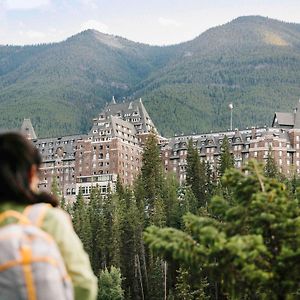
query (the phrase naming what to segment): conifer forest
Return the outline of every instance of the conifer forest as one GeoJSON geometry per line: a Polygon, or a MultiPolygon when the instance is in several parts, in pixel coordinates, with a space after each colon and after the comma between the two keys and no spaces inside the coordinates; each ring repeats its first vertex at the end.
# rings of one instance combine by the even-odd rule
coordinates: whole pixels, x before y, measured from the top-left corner
{"type": "MultiPolygon", "coordinates": [[[[181,187],[173,175],[164,173],[155,136],[151,134],[146,142],[143,158],[143,165],[139,176],[132,187],[124,187],[118,182],[116,192],[102,197],[95,187],[87,201],[80,193],[72,206],[67,204],[61,198],[61,206],[71,214],[74,227],[89,255],[94,273],[98,275],[99,289],[98,299],[126,299],[130,300],[179,299],[187,300],[200,299],[300,299],[300,209],[299,204],[300,194],[299,183],[296,178],[286,179],[279,173],[273,158],[269,154],[265,166],[251,160],[241,171],[233,168],[233,163],[228,146],[228,140],[224,138],[218,170],[212,170],[209,164],[200,160],[197,150],[193,148],[192,141],[188,145],[186,183],[181,187]]],[[[54,183],[52,189],[53,193],[58,193],[54,183]]]]}

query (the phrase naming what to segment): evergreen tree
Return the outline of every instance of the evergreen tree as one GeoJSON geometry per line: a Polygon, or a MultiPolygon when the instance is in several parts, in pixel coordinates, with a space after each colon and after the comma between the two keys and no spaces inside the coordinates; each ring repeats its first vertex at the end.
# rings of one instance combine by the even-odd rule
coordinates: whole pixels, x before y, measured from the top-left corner
{"type": "Polygon", "coordinates": [[[145,203],[148,208],[151,216],[154,205],[155,199],[161,196],[162,191],[163,187],[163,173],[162,166],[158,144],[157,138],[152,132],[148,137],[144,147],[143,157],[142,158],[141,179],[143,184],[144,190],[144,194],[146,203],[145,203]]]}
{"type": "Polygon", "coordinates": [[[268,151],[268,153],[265,166],[265,176],[271,178],[277,178],[279,174],[279,173],[275,160],[272,155],[272,151],[271,146],[268,151]]]}
{"type": "Polygon", "coordinates": [[[89,219],[90,227],[90,232],[89,237],[92,244],[91,251],[89,254],[91,262],[92,268],[96,274],[102,268],[106,267],[104,249],[106,245],[105,237],[105,225],[103,213],[103,198],[101,195],[98,187],[91,188],[90,199],[87,208],[87,222],[89,219]]]}
{"type": "Polygon", "coordinates": [[[147,299],[152,300],[160,299],[164,299],[165,292],[165,288],[166,288],[164,284],[165,282],[165,269],[164,260],[161,259],[153,256],[150,258],[151,262],[148,272],[149,276],[149,287],[147,295],[147,299]]]}
{"type": "Polygon", "coordinates": [[[166,225],[169,226],[176,228],[179,228],[180,226],[181,219],[179,205],[179,198],[178,196],[179,184],[175,174],[171,173],[167,173],[164,181],[163,194],[163,200],[165,211],[165,217],[166,225]]]}
{"type": "Polygon", "coordinates": [[[124,192],[124,188],[121,182],[121,180],[119,174],[118,174],[117,178],[116,189],[116,193],[121,197],[123,196],[124,192]]]}
{"type": "Polygon", "coordinates": [[[175,299],[179,299],[178,300],[182,299],[186,300],[203,299],[201,300],[209,299],[209,297],[206,293],[205,290],[208,286],[207,282],[205,278],[200,278],[204,275],[200,272],[200,277],[194,280],[196,276],[197,275],[192,272],[192,270],[184,268],[185,267],[180,267],[178,271],[176,272],[178,273],[177,280],[175,287],[175,299]]]}
{"type": "Polygon", "coordinates": [[[184,216],[186,232],[181,231],[171,228],[160,228],[152,226],[145,232],[145,240],[152,250],[162,255],[179,261],[188,268],[197,269],[201,266],[206,273],[216,282],[222,283],[221,287],[230,299],[296,299],[300,286],[300,262],[299,258],[300,240],[300,209],[298,200],[290,197],[284,185],[272,178],[264,177],[262,167],[255,161],[251,161],[245,169],[248,174],[232,169],[223,176],[222,184],[232,190],[231,201],[221,196],[215,196],[212,201],[210,215],[201,217],[190,214],[184,216]]]}
{"type": "Polygon", "coordinates": [[[218,173],[219,177],[222,177],[225,173],[226,170],[234,167],[234,162],[232,154],[230,152],[230,145],[227,136],[224,136],[224,138],[221,147],[220,164],[219,162],[218,173]]]}
{"type": "Polygon", "coordinates": [[[98,299],[101,300],[120,300],[124,299],[124,292],[122,288],[122,280],[120,270],[112,266],[109,272],[107,268],[106,268],[100,272],[98,283],[99,287],[98,299]]]}
{"type": "Polygon", "coordinates": [[[189,274],[187,270],[183,268],[179,268],[178,273],[177,282],[175,286],[176,295],[176,299],[189,300],[194,300],[194,296],[193,298],[191,287],[189,283],[189,274]]]}
{"type": "Polygon", "coordinates": [[[207,202],[207,182],[205,162],[200,161],[199,155],[197,149],[193,147],[193,143],[192,140],[189,140],[187,154],[187,159],[186,182],[186,186],[190,186],[195,196],[198,201],[198,207],[206,206],[207,202]]]}
{"type": "Polygon", "coordinates": [[[180,228],[184,229],[183,228],[183,223],[182,216],[189,212],[196,214],[198,210],[198,205],[197,200],[193,192],[189,186],[188,186],[181,188],[181,193],[179,199],[179,208],[180,224],[180,228]]]}
{"type": "Polygon", "coordinates": [[[147,283],[145,265],[145,260],[142,241],[141,237],[143,229],[143,215],[141,215],[136,203],[135,197],[131,191],[127,190],[124,194],[124,197],[119,201],[120,219],[120,268],[124,278],[123,285],[125,292],[125,299],[130,299],[134,300],[145,299],[145,292],[147,287],[147,283]]]}
{"type": "Polygon", "coordinates": [[[66,211],[68,211],[68,205],[67,204],[64,196],[62,196],[59,204],[60,208],[66,211]]]}
{"type": "Polygon", "coordinates": [[[81,190],[80,190],[78,195],[76,201],[73,206],[72,218],[74,229],[79,237],[83,243],[85,249],[90,256],[91,250],[93,247],[93,243],[91,240],[91,231],[90,220],[88,212],[86,203],[82,193],[81,190]]]}
{"type": "Polygon", "coordinates": [[[216,185],[216,175],[214,171],[213,173],[212,166],[208,160],[205,165],[206,175],[206,189],[207,193],[206,197],[209,201],[213,195],[215,191],[216,185]]]}
{"type": "Polygon", "coordinates": [[[60,189],[59,186],[56,176],[54,176],[52,177],[51,190],[51,194],[56,198],[59,200],[61,200],[62,194],[60,189]]]}

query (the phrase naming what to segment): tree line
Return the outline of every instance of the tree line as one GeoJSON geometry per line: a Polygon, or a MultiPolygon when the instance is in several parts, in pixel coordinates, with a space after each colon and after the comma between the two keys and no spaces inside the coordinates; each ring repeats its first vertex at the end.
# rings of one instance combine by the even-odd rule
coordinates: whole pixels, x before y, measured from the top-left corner
{"type": "MultiPolygon", "coordinates": [[[[61,206],[70,212],[75,230],[81,239],[90,258],[93,270],[99,279],[99,292],[98,299],[169,299],[298,299],[300,284],[300,221],[298,181],[296,176],[291,179],[285,179],[278,171],[270,149],[266,165],[262,166],[255,161],[251,161],[240,171],[233,168],[234,162],[229,150],[228,141],[224,138],[218,169],[214,171],[208,163],[200,160],[198,152],[190,140],[188,147],[186,177],[186,185],[180,186],[174,175],[164,173],[155,136],[150,135],[145,146],[143,157],[143,165],[139,176],[132,187],[123,187],[118,179],[116,192],[103,197],[97,188],[92,189],[90,199],[86,201],[80,193],[75,203],[71,206],[62,201],[61,206]]],[[[54,185],[53,192],[58,193],[54,185]]]]}

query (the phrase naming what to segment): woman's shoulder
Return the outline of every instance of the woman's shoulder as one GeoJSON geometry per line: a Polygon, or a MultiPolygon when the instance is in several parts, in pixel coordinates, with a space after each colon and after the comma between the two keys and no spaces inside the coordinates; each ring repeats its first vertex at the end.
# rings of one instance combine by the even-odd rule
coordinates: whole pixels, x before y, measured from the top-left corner
{"type": "Polygon", "coordinates": [[[11,201],[2,201],[0,204],[0,213],[2,213],[8,210],[14,210],[20,212],[22,212],[26,206],[25,204],[21,204],[11,201]]]}
{"type": "Polygon", "coordinates": [[[49,206],[46,209],[44,216],[42,216],[43,219],[41,223],[40,222],[40,227],[46,231],[51,230],[51,231],[55,230],[59,231],[68,230],[73,230],[73,228],[71,218],[69,214],[60,208],[56,207],[49,206]]]}

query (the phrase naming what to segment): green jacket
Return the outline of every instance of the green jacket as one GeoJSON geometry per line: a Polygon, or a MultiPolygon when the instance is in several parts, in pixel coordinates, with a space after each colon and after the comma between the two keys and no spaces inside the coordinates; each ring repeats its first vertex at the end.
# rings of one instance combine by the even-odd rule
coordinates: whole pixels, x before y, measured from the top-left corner
{"type": "MultiPolygon", "coordinates": [[[[88,256],[84,250],[81,242],[74,230],[69,215],[59,208],[52,208],[52,207],[47,210],[40,228],[51,235],[56,242],[64,260],[67,271],[73,283],[75,299],[78,300],[95,300],[97,297],[97,279],[92,271],[88,256]]],[[[6,202],[0,204],[0,213],[4,212],[7,210],[15,210],[21,212],[23,212],[26,206],[24,205],[6,202]]],[[[1,223],[0,226],[4,226],[1,223]]]]}

